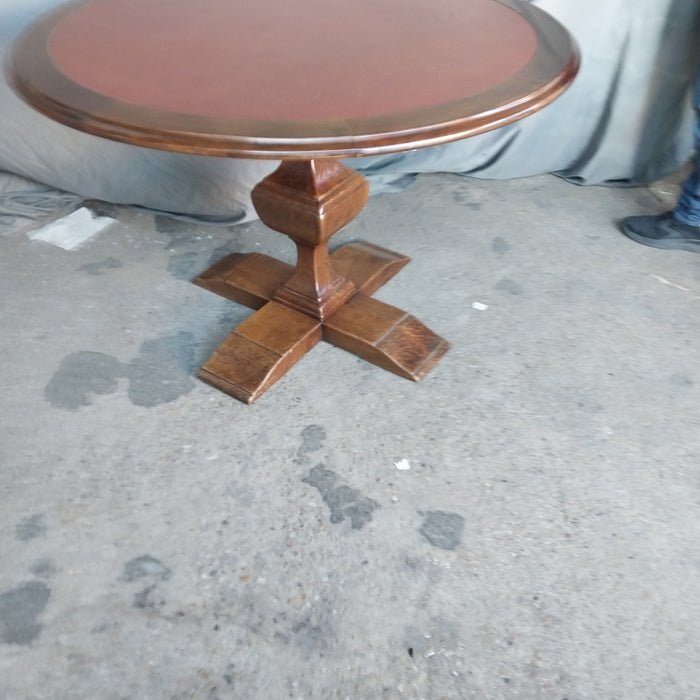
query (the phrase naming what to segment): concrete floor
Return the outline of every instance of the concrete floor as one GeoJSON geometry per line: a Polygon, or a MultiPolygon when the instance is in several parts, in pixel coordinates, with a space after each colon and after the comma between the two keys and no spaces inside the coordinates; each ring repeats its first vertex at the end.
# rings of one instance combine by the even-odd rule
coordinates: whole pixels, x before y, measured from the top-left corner
{"type": "Polygon", "coordinates": [[[260,250],[293,261],[293,246],[257,222],[229,228],[208,228],[109,206],[118,223],[73,253],[19,234],[0,237],[1,336],[0,693],[2,700],[323,699],[700,699],[700,427],[700,255],[643,248],[620,235],[614,223],[627,214],[663,211],[665,204],[649,189],[580,188],[550,176],[513,181],[485,181],[427,174],[402,193],[373,196],[363,214],[333,240],[366,239],[413,256],[413,262],[375,296],[408,310],[451,341],[452,349],[421,384],[400,379],[322,342],[256,404],[247,407],[197,380],[194,373],[229,330],[251,312],[190,284],[189,279],[230,250],[260,250]]]}

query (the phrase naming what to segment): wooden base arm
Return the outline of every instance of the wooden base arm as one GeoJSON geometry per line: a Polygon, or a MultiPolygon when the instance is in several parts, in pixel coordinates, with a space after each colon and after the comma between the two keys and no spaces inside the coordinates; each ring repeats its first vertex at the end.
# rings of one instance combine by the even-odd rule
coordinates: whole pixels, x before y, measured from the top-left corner
{"type": "Polygon", "coordinates": [[[246,403],[251,403],[279,379],[312,348],[322,339],[321,325],[319,321],[274,302],[269,302],[227,336],[198,374],[201,379],[223,391],[246,403]]]}
{"type": "Polygon", "coordinates": [[[339,276],[351,281],[358,291],[370,295],[385,284],[406,265],[411,261],[409,257],[364,241],[345,245],[339,248],[331,254],[330,259],[335,270],[339,276]]]}
{"type": "Polygon", "coordinates": [[[325,340],[391,372],[417,382],[428,373],[449,348],[448,342],[434,333],[417,319],[403,311],[359,292],[323,324],[323,336],[325,340]]]}
{"type": "Polygon", "coordinates": [[[272,299],[277,290],[294,272],[294,266],[263,254],[255,253],[232,253],[192,280],[195,284],[219,295],[254,309],[259,309],[272,299]]]}
{"type": "MultiPolygon", "coordinates": [[[[224,297],[252,308],[259,308],[274,297],[279,288],[294,274],[294,266],[260,253],[232,253],[192,280],[195,284],[224,297]]],[[[367,242],[362,241],[340,247],[330,255],[331,264],[339,276],[353,283],[356,289],[370,295],[386,283],[410,261],[409,257],[367,242]]]]}

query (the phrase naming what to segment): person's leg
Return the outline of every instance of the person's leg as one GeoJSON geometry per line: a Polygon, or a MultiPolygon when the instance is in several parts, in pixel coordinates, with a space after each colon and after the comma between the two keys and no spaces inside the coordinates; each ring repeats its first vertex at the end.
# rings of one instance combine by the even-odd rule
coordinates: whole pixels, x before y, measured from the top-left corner
{"type": "Polygon", "coordinates": [[[683,184],[683,190],[674,212],[674,218],[683,223],[693,226],[700,226],[700,70],[696,76],[694,84],[694,105],[696,112],[696,117],[694,131],[695,152],[693,162],[693,169],[690,175],[683,184]]]}
{"type": "Polygon", "coordinates": [[[691,174],[684,181],[681,195],[674,210],[657,216],[635,216],[624,219],[621,224],[622,231],[628,237],[636,242],[658,248],[700,252],[700,70],[695,76],[693,95],[696,117],[694,129],[694,140],[695,150],[691,174]]]}

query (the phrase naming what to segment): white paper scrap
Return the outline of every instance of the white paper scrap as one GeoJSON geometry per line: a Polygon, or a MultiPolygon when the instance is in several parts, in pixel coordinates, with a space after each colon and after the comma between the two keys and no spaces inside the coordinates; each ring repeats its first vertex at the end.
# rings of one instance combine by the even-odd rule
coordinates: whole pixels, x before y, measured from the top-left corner
{"type": "Polygon", "coordinates": [[[404,471],[409,470],[411,469],[409,460],[405,459],[401,459],[400,461],[394,463],[394,467],[395,466],[397,470],[404,471]]]}
{"type": "Polygon", "coordinates": [[[488,309],[488,305],[480,302],[473,302],[471,307],[477,310],[484,311],[488,309]]]}
{"type": "Polygon", "coordinates": [[[115,222],[117,220],[103,216],[94,216],[89,209],[82,207],[75,211],[27,234],[30,239],[41,241],[55,245],[66,250],[74,250],[115,222]]]}

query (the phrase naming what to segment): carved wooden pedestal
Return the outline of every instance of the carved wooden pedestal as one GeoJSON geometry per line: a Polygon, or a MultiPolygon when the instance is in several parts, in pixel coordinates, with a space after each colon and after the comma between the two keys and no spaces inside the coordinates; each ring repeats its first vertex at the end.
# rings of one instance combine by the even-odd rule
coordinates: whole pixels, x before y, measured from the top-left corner
{"type": "Polygon", "coordinates": [[[371,294],[393,277],[410,259],[404,256],[368,243],[345,245],[329,256],[328,243],[332,235],[354,218],[366,204],[369,186],[365,178],[336,159],[284,160],[277,170],[255,187],[251,197],[262,222],[292,239],[297,247],[297,267],[258,253],[229,255],[194,280],[197,285],[258,310],[230,333],[202,368],[199,377],[236,398],[250,404],[283,375],[322,338],[398,375],[418,381],[433,367],[449,347],[447,342],[406,312],[372,298],[371,294]]]}

